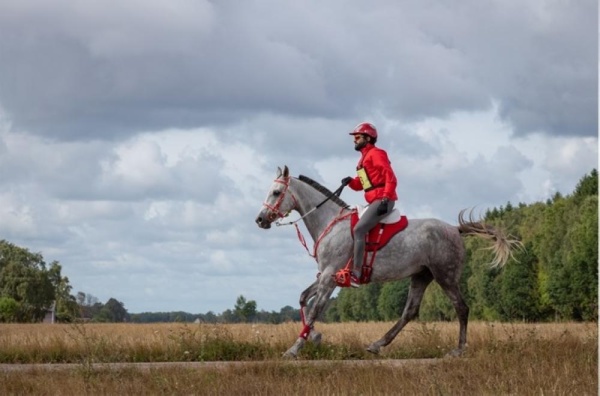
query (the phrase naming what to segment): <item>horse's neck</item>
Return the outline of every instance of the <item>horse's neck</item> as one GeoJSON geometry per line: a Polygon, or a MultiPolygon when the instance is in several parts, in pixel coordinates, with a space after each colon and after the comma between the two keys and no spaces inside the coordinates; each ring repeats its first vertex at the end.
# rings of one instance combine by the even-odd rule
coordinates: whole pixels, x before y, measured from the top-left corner
{"type": "Polygon", "coordinates": [[[316,242],[321,234],[322,234],[336,217],[340,215],[342,209],[338,204],[328,202],[327,203],[305,218],[304,221],[306,227],[314,241],[316,242]]]}
{"type": "MultiPolygon", "coordinates": [[[[337,204],[330,200],[304,218],[303,220],[307,229],[314,241],[317,241],[318,237],[327,227],[340,213],[343,209],[337,204]]],[[[295,193],[298,205],[298,213],[303,216],[325,200],[327,198],[311,187],[307,185],[302,188],[297,188],[295,193]]]]}

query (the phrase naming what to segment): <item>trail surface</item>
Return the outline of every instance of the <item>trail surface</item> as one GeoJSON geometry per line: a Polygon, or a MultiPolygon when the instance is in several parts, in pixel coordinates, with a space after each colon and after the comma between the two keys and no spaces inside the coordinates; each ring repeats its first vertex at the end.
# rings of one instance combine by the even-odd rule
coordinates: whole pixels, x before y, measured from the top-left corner
{"type": "Polygon", "coordinates": [[[381,360],[289,360],[249,361],[222,361],[200,362],[160,362],[128,363],[95,363],[90,365],[82,363],[58,364],[0,364],[0,372],[10,372],[48,370],[54,370],[58,371],[65,370],[87,369],[100,370],[118,370],[129,369],[151,371],[149,370],[174,368],[195,369],[222,369],[241,368],[253,366],[270,365],[328,366],[370,366],[393,367],[401,367],[409,365],[423,365],[434,364],[442,361],[442,359],[383,359],[381,360]]]}

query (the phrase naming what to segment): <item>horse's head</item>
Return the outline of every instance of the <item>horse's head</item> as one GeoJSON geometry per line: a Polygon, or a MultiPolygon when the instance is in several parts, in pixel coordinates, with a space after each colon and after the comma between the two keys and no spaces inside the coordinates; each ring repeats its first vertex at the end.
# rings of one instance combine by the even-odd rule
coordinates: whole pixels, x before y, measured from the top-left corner
{"type": "Polygon", "coordinates": [[[260,228],[269,229],[274,221],[278,219],[283,218],[292,210],[296,208],[297,203],[295,198],[289,190],[290,179],[288,166],[284,166],[284,169],[278,168],[277,176],[272,185],[263,204],[263,206],[255,221],[260,228]]]}

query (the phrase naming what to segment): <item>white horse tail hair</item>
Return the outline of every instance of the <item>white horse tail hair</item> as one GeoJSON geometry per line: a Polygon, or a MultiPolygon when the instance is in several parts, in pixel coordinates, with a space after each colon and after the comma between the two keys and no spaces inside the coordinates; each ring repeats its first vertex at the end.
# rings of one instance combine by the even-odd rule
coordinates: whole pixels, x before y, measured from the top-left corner
{"type": "Polygon", "coordinates": [[[475,236],[494,241],[494,244],[487,249],[492,250],[494,254],[494,258],[490,264],[491,267],[503,267],[513,255],[514,248],[523,249],[523,244],[510,235],[506,235],[502,229],[486,224],[481,220],[474,220],[472,214],[474,210],[471,210],[467,220],[464,216],[467,209],[460,210],[458,218],[459,224],[458,229],[460,234],[467,236],[475,236]]]}

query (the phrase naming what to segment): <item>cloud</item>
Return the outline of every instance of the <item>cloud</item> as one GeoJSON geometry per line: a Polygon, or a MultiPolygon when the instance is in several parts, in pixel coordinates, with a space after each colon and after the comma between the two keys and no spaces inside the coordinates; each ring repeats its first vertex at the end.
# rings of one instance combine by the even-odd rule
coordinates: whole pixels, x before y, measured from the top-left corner
{"type": "MultiPolygon", "coordinates": [[[[293,175],[306,174],[335,190],[342,177],[353,173],[358,156],[341,122],[334,135],[326,122],[261,116],[225,130],[168,130],[158,133],[144,133],[120,142],[57,142],[8,130],[0,134],[3,149],[0,205],[0,233],[4,239],[43,253],[46,260],[59,260],[76,290],[93,294],[104,300],[113,297],[125,302],[131,312],[183,309],[192,312],[221,311],[232,307],[239,294],[258,301],[259,309],[276,310],[285,305],[296,305],[300,291],[314,280],[316,266],[299,242],[294,229],[285,227],[261,230],[253,223],[275,175],[276,167],[288,164],[293,175]],[[289,142],[264,134],[256,140],[251,132],[269,127],[292,131],[298,140],[289,142]]],[[[457,113],[445,119],[429,119],[412,124],[381,118],[381,146],[387,149],[399,179],[399,208],[410,217],[438,217],[455,224],[458,211],[468,207],[485,208],[523,201],[545,200],[555,190],[570,192],[579,178],[597,163],[597,139],[550,138],[540,135],[515,140],[510,127],[492,110],[479,113],[457,113]]],[[[349,203],[363,203],[362,194],[346,190],[341,197],[349,203]]]]}
{"type": "Polygon", "coordinates": [[[561,1],[530,1],[518,6],[501,1],[468,2],[452,7],[443,2],[383,2],[367,8],[359,1],[349,4],[339,2],[293,5],[270,2],[240,4],[178,1],[168,3],[129,0],[109,8],[97,0],[82,4],[64,0],[41,5],[34,2],[9,0],[0,4],[0,50],[4,56],[0,71],[0,100],[17,128],[63,140],[113,139],[140,131],[234,125],[251,115],[273,113],[289,117],[333,120],[380,110],[388,118],[413,120],[446,116],[460,109],[481,111],[497,100],[501,115],[520,136],[535,132],[566,136],[595,136],[598,122],[591,114],[597,109],[596,31],[595,2],[584,0],[575,7],[561,1]]]}

